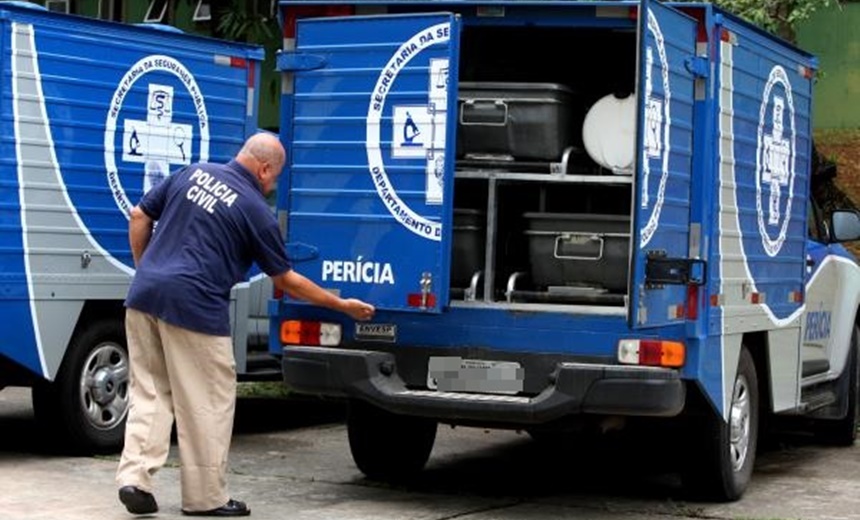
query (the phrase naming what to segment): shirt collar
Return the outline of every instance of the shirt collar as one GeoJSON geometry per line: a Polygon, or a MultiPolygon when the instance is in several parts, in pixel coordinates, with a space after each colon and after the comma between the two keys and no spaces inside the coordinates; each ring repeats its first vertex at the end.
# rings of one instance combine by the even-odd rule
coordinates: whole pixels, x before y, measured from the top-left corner
{"type": "Polygon", "coordinates": [[[232,159],[227,163],[227,167],[238,173],[241,176],[245,178],[262,194],[262,187],[259,182],[256,178],[251,172],[235,159],[232,159]]]}

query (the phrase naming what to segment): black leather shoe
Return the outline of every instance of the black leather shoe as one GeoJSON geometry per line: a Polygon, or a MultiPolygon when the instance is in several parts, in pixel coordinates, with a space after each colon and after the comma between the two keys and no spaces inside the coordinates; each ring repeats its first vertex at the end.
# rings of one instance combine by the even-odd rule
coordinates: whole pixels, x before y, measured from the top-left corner
{"type": "Polygon", "coordinates": [[[230,499],[225,505],[215,509],[204,511],[187,511],[183,509],[182,514],[189,516],[208,516],[223,517],[246,516],[250,515],[250,510],[244,502],[230,499]]]}
{"type": "Polygon", "coordinates": [[[138,515],[155,513],[159,510],[155,499],[153,495],[134,486],[124,486],[119,489],[119,499],[125,506],[130,513],[138,515]]]}

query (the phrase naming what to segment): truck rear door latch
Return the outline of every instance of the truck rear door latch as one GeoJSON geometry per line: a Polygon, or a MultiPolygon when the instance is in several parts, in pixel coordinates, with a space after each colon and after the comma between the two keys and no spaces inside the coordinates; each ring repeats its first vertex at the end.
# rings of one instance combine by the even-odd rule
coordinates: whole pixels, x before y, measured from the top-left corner
{"type": "Polygon", "coordinates": [[[645,272],[645,282],[646,286],[667,285],[704,285],[706,278],[706,262],[702,259],[680,258],[671,258],[667,256],[665,251],[649,251],[647,254],[645,272]]]}

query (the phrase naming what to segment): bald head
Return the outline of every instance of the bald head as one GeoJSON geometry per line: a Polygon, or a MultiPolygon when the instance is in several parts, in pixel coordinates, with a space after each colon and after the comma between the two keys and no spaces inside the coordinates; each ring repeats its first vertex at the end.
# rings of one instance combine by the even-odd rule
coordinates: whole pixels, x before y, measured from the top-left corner
{"type": "Polygon", "coordinates": [[[256,177],[261,186],[263,193],[267,195],[272,190],[285,162],[285,151],[277,136],[264,132],[260,132],[251,136],[245,143],[235,159],[256,177]]]}
{"type": "Polygon", "coordinates": [[[277,136],[265,132],[261,132],[251,136],[245,143],[239,153],[237,160],[242,161],[242,156],[250,156],[249,158],[268,163],[279,168],[282,167],[285,159],[285,151],[277,136]]]}

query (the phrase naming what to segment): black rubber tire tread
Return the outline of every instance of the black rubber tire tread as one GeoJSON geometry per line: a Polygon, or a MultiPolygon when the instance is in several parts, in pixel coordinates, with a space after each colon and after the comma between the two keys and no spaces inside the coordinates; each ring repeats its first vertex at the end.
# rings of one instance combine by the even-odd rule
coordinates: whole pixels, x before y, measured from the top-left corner
{"type": "Polygon", "coordinates": [[[430,419],[393,414],[362,401],[354,400],[350,402],[347,420],[348,437],[352,456],[359,470],[371,479],[392,483],[408,480],[418,474],[423,468],[428,460],[436,438],[437,422],[430,419]]]}
{"type": "Polygon", "coordinates": [[[71,341],[58,374],[53,383],[44,382],[33,387],[32,398],[35,416],[41,428],[48,432],[52,432],[51,437],[56,450],[73,454],[109,454],[118,452],[123,446],[126,418],[114,427],[106,430],[95,428],[88,420],[83,411],[79,396],[79,383],[85,361],[96,346],[105,342],[114,342],[128,352],[123,322],[116,320],[106,320],[93,323],[87,326],[71,341]]]}
{"type": "Polygon", "coordinates": [[[834,446],[850,446],[854,444],[857,438],[857,432],[860,425],[860,408],[857,407],[860,400],[860,358],[860,329],[855,325],[852,331],[847,369],[849,377],[847,388],[848,394],[848,404],[846,413],[843,418],[833,420],[823,419],[816,421],[815,426],[816,440],[834,446]]]}
{"type": "MultiPolygon", "coordinates": [[[[738,500],[748,487],[753,471],[756,455],[760,406],[757,375],[753,358],[746,347],[742,347],[739,359],[737,377],[746,377],[750,403],[750,436],[748,450],[744,463],[738,471],[734,471],[730,449],[730,425],[711,409],[700,415],[688,416],[684,435],[688,443],[688,452],[682,461],[681,473],[684,489],[691,499],[719,502],[728,502],[738,500]]],[[[734,384],[730,391],[734,392],[734,384]]]]}

